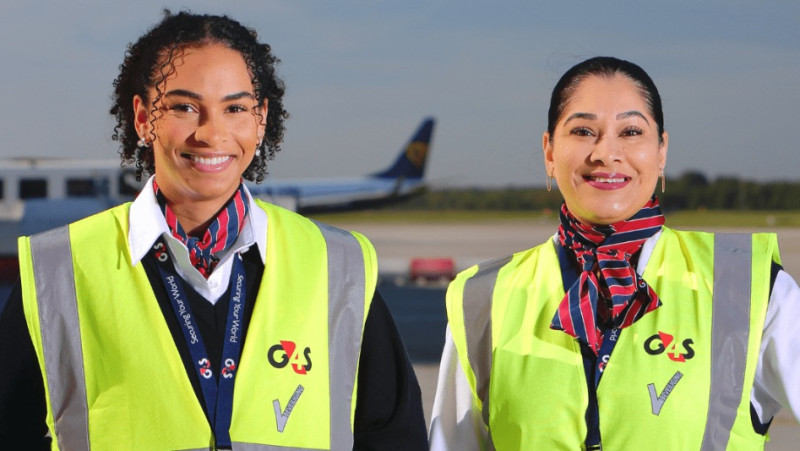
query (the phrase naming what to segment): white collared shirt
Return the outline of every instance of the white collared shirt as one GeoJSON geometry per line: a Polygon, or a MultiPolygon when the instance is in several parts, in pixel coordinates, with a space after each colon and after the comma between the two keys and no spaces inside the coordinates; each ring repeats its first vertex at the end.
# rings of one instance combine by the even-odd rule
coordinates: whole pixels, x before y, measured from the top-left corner
{"type": "Polygon", "coordinates": [[[266,257],[266,241],[267,215],[254,201],[245,185],[244,189],[249,207],[243,226],[233,246],[217,255],[220,260],[207,279],[191,264],[187,247],[179,240],[172,235],[156,198],[152,185],[154,176],[151,176],[131,206],[129,213],[129,245],[132,265],[139,263],[149,251],[159,237],[163,237],[173,258],[178,275],[206,300],[213,304],[226,292],[230,279],[233,257],[256,243],[263,263],[266,257]]]}

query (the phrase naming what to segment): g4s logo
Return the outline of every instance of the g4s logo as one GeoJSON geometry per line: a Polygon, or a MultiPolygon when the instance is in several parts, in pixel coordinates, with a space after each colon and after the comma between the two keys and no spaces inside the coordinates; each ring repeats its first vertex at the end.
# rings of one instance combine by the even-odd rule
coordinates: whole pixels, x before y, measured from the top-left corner
{"type": "Polygon", "coordinates": [[[688,338],[681,342],[682,349],[678,350],[678,342],[672,335],[659,331],[658,333],[648,338],[644,343],[644,348],[647,353],[651,355],[659,355],[666,351],[669,359],[678,362],[683,362],[694,357],[695,353],[691,345],[694,344],[692,339],[688,338]]]}
{"type": "Polygon", "coordinates": [[[160,261],[163,262],[167,261],[169,257],[166,250],[166,246],[160,241],[154,245],[153,250],[154,248],[156,258],[160,261]]]}
{"type": "Polygon", "coordinates": [[[298,374],[305,374],[312,369],[312,362],[310,358],[310,347],[305,347],[302,355],[305,363],[301,365],[300,360],[301,355],[299,350],[294,342],[281,340],[279,344],[274,345],[269,348],[267,357],[270,364],[276,368],[283,368],[287,366],[291,360],[292,370],[298,374]]]}
{"type": "Polygon", "coordinates": [[[204,378],[207,379],[211,378],[213,374],[211,367],[210,361],[206,358],[201,358],[198,362],[200,375],[204,378]]]}

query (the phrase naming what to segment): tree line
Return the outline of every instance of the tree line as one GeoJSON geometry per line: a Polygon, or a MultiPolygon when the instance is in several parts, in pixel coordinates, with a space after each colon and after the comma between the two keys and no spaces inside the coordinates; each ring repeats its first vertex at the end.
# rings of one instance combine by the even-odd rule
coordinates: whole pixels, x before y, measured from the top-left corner
{"type": "MultiPolygon", "coordinates": [[[[659,183],[656,192],[665,210],[707,209],[721,210],[800,210],[800,182],[779,181],[769,182],[755,182],[727,176],[709,180],[702,172],[688,171],[678,177],[666,179],[666,191],[661,193],[659,183]]],[[[562,203],[562,198],[555,186],[550,193],[542,187],[508,187],[506,188],[457,188],[430,190],[419,196],[402,203],[396,204],[393,208],[405,210],[524,210],[559,209],[562,203]]]]}

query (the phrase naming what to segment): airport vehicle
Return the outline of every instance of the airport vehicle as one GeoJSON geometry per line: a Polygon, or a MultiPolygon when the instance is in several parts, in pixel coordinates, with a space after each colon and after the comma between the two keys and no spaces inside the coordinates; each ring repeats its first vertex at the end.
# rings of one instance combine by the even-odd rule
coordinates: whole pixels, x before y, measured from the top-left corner
{"type": "Polygon", "coordinates": [[[411,259],[409,267],[409,278],[411,282],[417,285],[423,285],[430,282],[446,285],[455,278],[456,272],[453,258],[443,257],[441,258],[415,258],[411,259]]]}
{"type": "MultiPolygon", "coordinates": [[[[16,264],[16,238],[21,235],[29,235],[63,225],[133,199],[144,184],[136,181],[133,169],[129,167],[121,168],[118,160],[98,160],[18,158],[0,160],[0,271],[8,272],[7,266],[16,264]]],[[[400,151],[393,164],[384,170],[358,179],[332,179],[266,180],[260,184],[247,183],[253,196],[302,213],[323,210],[347,210],[376,206],[401,200],[422,192],[425,188],[424,171],[435,122],[434,118],[426,118],[421,124],[407,144],[400,151]]]]}

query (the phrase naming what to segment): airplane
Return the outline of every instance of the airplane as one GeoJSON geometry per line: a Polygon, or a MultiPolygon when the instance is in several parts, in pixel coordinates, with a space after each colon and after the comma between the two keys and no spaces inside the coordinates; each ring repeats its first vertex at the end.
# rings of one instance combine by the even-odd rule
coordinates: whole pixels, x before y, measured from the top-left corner
{"type": "MultiPolygon", "coordinates": [[[[133,199],[142,187],[144,182],[137,182],[132,167],[120,167],[119,160],[98,160],[31,158],[0,159],[0,283],[6,273],[11,274],[16,263],[17,246],[16,237],[23,235],[30,235],[66,224],[133,199]]],[[[301,214],[320,211],[343,211],[378,206],[403,200],[423,192],[426,187],[424,175],[435,123],[435,118],[425,118],[391,165],[386,169],[358,179],[330,179],[266,180],[260,184],[245,182],[254,197],[297,211],[301,214]]]]}
{"type": "Polygon", "coordinates": [[[354,179],[336,179],[268,180],[258,185],[250,183],[248,187],[254,196],[302,213],[309,213],[325,211],[342,211],[377,207],[400,201],[419,194],[426,188],[424,173],[435,123],[435,118],[425,118],[409,141],[401,150],[393,164],[387,168],[367,176],[354,179]]]}

